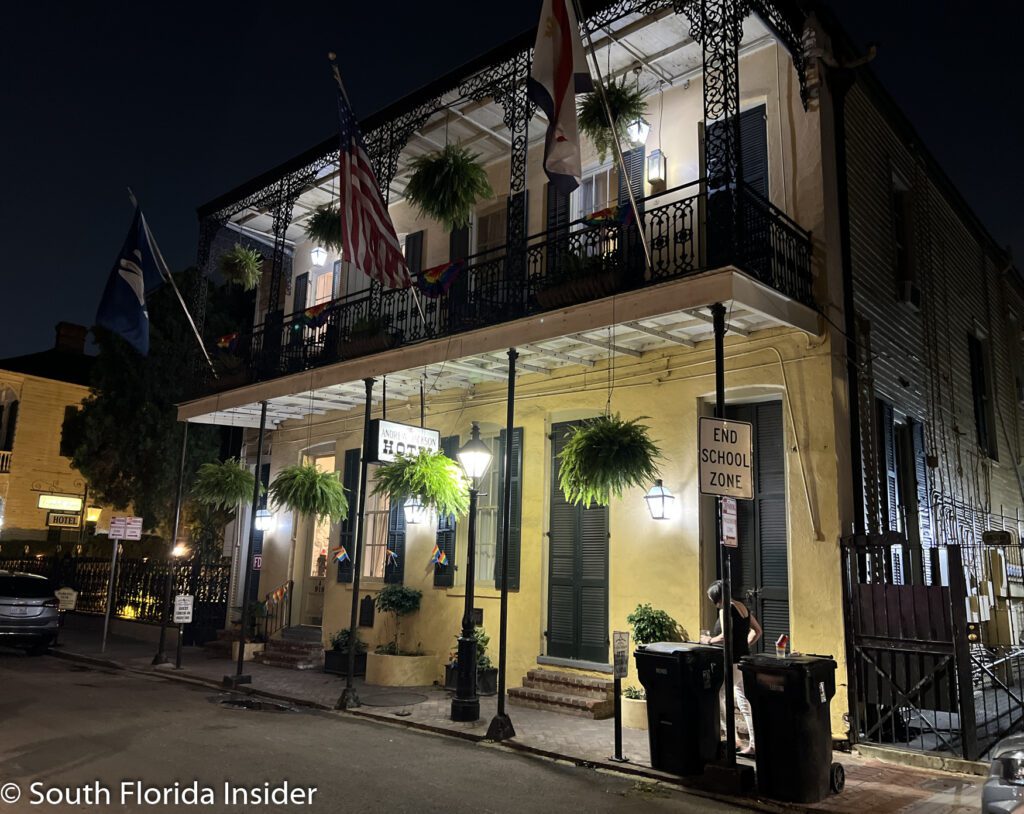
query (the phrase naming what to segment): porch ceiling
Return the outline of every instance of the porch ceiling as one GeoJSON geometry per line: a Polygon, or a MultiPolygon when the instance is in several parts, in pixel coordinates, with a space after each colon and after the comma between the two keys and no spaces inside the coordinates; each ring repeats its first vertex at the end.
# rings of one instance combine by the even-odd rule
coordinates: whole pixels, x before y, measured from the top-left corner
{"type": "MultiPolygon", "coordinates": [[[[703,68],[701,48],[689,35],[690,22],[686,16],[664,9],[651,15],[629,14],[593,34],[594,49],[603,74],[618,78],[639,69],[637,80],[650,94],[648,119],[655,124],[658,108],[654,96],[662,89],[698,76],[703,68]]],[[[403,198],[412,162],[415,158],[443,147],[446,142],[460,143],[476,152],[484,165],[507,160],[511,143],[511,133],[504,123],[502,107],[492,99],[474,101],[461,97],[456,90],[444,96],[445,108],[433,114],[423,127],[411,137],[399,160],[398,169],[390,189],[390,203],[394,204],[403,198]]],[[[316,180],[299,195],[285,238],[292,243],[304,240],[307,221],[316,209],[337,199],[338,163],[332,162],[323,168],[316,180]]],[[[266,209],[246,208],[230,218],[234,225],[272,238],[272,213],[266,209]]],[[[740,54],[762,47],[772,41],[771,33],[755,15],[744,20],[740,54]]],[[[542,142],[547,124],[542,112],[537,110],[528,130],[530,146],[542,142]]]]}
{"type": "MultiPolygon", "coordinates": [[[[708,303],[721,302],[726,306],[728,331],[744,337],[769,328],[790,327],[817,335],[818,317],[812,310],[789,299],[735,269],[728,268],[496,326],[342,362],[248,386],[179,405],[179,420],[228,426],[259,427],[260,400],[268,401],[268,427],[312,415],[364,409],[364,378],[385,376],[388,406],[418,400],[422,382],[427,392],[470,388],[477,384],[507,380],[507,347],[514,346],[518,349],[517,375],[550,375],[556,370],[572,366],[594,367],[611,355],[640,358],[646,354],[676,347],[689,348],[714,337],[708,303]]],[[[383,397],[383,381],[378,381],[371,401],[377,405],[383,397]]]]}

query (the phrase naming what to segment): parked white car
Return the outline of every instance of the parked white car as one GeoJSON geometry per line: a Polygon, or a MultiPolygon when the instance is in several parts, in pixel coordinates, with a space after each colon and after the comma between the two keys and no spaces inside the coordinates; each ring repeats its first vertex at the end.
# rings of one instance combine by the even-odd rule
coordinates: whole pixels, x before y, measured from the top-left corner
{"type": "Polygon", "coordinates": [[[1004,739],[997,744],[992,751],[992,756],[990,775],[983,787],[982,796],[982,814],[1010,814],[1015,811],[1024,814],[1024,735],[1014,735],[1004,739]]]}

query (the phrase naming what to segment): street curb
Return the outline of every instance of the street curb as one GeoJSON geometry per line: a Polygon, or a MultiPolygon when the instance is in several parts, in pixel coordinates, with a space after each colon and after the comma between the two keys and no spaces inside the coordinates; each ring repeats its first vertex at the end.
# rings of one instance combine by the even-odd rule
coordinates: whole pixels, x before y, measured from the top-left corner
{"type": "MultiPolygon", "coordinates": [[[[611,774],[646,780],[670,786],[691,795],[749,809],[782,814],[786,812],[811,810],[797,804],[787,804],[750,797],[736,797],[718,794],[697,786],[687,784],[682,778],[656,772],[639,766],[592,760],[566,755],[511,741],[498,742],[489,740],[484,736],[360,710],[339,710],[323,704],[242,685],[231,692],[285,702],[315,710],[341,713],[352,717],[461,740],[491,748],[497,748],[611,774]]],[[[173,673],[163,669],[133,667],[117,661],[66,651],[49,650],[49,654],[63,660],[79,662],[147,677],[157,677],[180,683],[208,687],[224,692],[229,691],[218,682],[188,673],[173,673]]]]}

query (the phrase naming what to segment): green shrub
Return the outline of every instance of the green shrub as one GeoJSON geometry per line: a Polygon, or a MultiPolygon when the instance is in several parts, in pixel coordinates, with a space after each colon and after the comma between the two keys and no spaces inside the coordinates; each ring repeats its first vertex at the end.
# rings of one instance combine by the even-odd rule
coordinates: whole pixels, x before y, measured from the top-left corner
{"type": "Polygon", "coordinates": [[[649,604],[639,604],[633,612],[627,616],[627,622],[632,626],[635,645],[643,645],[663,641],[681,641],[681,631],[678,623],[663,610],[655,609],[649,604]]]}
{"type": "MultiPolygon", "coordinates": [[[[402,654],[399,648],[400,628],[401,619],[419,610],[423,592],[402,585],[390,584],[381,590],[375,600],[376,609],[382,613],[391,613],[394,617],[394,635],[390,643],[388,652],[395,655],[402,654]]],[[[378,647],[376,652],[381,653],[383,648],[378,647]]]]}

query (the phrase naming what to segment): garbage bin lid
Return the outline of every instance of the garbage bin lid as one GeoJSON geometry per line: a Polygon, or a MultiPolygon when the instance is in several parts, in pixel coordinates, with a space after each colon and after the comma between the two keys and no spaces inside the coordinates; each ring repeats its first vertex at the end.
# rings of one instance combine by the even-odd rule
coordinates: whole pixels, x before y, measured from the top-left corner
{"type": "Polygon", "coordinates": [[[741,669],[745,668],[760,670],[805,668],[809,669],[830,667],[834,670],[837,665],[832,657],[812,654],[791,654],[782,658],[766,653],[746,655],[738,662],[741,669]]]}
{"type": "Polygon", "coordinates": [[[706,653],[704,652],[721,653],[722,648],[719,646],[702,644],[697,642],[658,642],[649,644],[637,648],[638,652],[665,654],[671,655],[676,653],[697,652],[706,653]]]}

